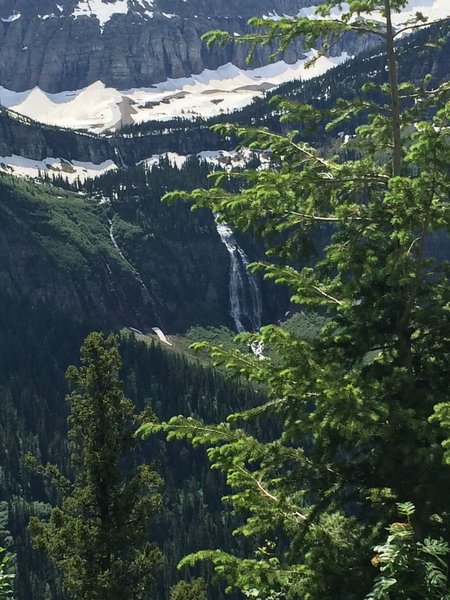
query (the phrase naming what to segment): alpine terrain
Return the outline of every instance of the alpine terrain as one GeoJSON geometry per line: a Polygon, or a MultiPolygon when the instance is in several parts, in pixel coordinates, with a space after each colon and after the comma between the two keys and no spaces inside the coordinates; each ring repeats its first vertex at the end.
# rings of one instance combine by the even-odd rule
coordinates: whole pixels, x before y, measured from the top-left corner
{"type": "Polygon", "coordinates": [[[449,205],[450,189],[450,6],[447,0],[207,0],[0,0],[0,600],[220,600],[231,599],[342,600],[442,600],[450,597],[450,514],[448,509],[450,425],[449,205]]]}

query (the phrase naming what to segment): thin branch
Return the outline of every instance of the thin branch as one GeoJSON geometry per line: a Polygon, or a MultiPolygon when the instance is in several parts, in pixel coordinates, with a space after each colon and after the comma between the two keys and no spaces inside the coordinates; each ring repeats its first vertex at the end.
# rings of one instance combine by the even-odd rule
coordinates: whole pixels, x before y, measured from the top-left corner
{"type": "Polygon", "coordinates": [[[343,302],[330,295],[317,286],[313,285],[312,288],[320,294],[332,301],[340,306],[344,305],[343,304],[343,302]]]}
{"type": "Polygon", "coordinates": [[[315,154],[303,148],[285,136],[270,131],[262,130],[259,128],[255,131],[262,134],[282,141],[287,142],[294,148],[312,160],[316,161],[329,169],[330,165],[326,160],[322,159],[315,154]]]}
{"type": "Polygon", "coordinates": [[[293,215],[303,218],[304,218],[316,221],[333,222],[337,222],[341,220],[337,217],[326,217],[311,215],[294,211],[290,211],[286,213],[286,216],[293,215]]]}
{"type": "MultiPolygon", "coordinates": [[[[322,216],[312,215],[295,211],[290,211],[286,213],[286,216],[294,215],[303,218],[315,221],[330,222],[340,222],[345,220],[343,218],[327,216],[322,216]]],[[[354,216],[350,216],[349,219],[351,221],[357,221],[371,223],[377,222],[372,219],[362,217],[354,216]]]]}
{"type": "MultiPolygon", "coordinates": [[[[280,500],[275,496],[268,491],[262,484],[260,480],[253,476],[250,472],[239,465],[234,466],[240,471],[248,478],[256,484],[256,486],[263,496],[267,498],[273,502],[280,504],[280,500]]],[[[301,520],[306,521],[307,517],[298,511],[294,511],[291,515],[283,513],[285,517],[291,518],[294,516],[301,519],[301,520]]]]}
{"type": "Polygon", "coordinates": [[[356,182],[363,183],[369,181],[373,182],[386,183],[390,180],[388,176],[379,175],[379,176],[356,177],[328,178],[321,178],[313,179],[313,181],[320,183],[335,183],[340,184],[338,183],[356,182]]]}
{"type": "Polygon", "coordinates": [[[417,242],[421,240],[421,237],[416,237],[411,243],[407,251],[406,255],[409,256],[414,246],[417,242]]]}
{"type": "Polygon", "coordinates": [[[371,30],[373,29],[358,26],[354,26],[350,24],[350,28],[354,31],[356,31],[360,33],[365,33],[373,35],[376,35],[384,39],[386,39],[386,34],[378,30],[371,30]]]}
{"type": "Polygon", "coordinates": [[[233,465],[248,478],[254,482],[259,490],[262,494],[262,495],[275,502],[279,502],[278,498],[269,492],[262,484],[260,480],[255,477],[246,469],[239,465],[233,465]]]}
{"type": "Polygon", "coordinates": [[[434,20],[430,22],[417,23],[413,25],[409,25],[401,28],[396,31],[393,36],[394,38],[396,37],[405,31],[424,27],[428,27],[435,24],[444,23],[450,20],[450,17],[445,17],[441,19],[434,20]]]}

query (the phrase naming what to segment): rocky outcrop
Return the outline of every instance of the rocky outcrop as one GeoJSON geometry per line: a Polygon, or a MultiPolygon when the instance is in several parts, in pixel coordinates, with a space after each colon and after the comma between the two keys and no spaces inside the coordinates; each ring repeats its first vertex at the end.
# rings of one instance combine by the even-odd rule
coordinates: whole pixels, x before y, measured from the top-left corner
{"type": "Polygon", "coordinates": [[[116,162],[119,167],[131,166],[153,155],[176,151],[183,154],[195,154],[201,151],[233,148],[233,142],[224,140],[221,135],[213,133],[207,126],[194,126],[187,129],[181,123],[177,128],[155,130],[143,135],[132,137],[119,135],[106,137],[38,124],[23,117],[13,118],[10,111],[0,108],[0,156],[16,155],[39,161],[52,157],[98,164],[108,160],[116,162]]]}
{"type": "MultiPolygon", "coordinates": [[[[106,20],[101,11],[105,7],[118,6],[126,0],[87,0],[78,2],[74,0],[36,2],[28,0],[5,0],[0,6],[0,85],[12,90],[21,91],[38,86],[47,92],[80,89],[98,80],[118,89],[148,86],[168,78],[179,78],[230,62],[240,67],[246,68],[247,49],[240,45],[232,44],[208,49],[200,39],[202,34],[211,29],[222,29],[234,32],[247,31],[246,20],[252,15],[264,15],[272,12],[295,14],[304,6],[312,4],[311,0],[230,0],[128,0],[128,14],[113,14],[106,20]],[[101,17],[89,16],[88,6],[101,17]],[[86,8],[84,12],[77,9],[80,5],[86,8]]],[[[255,55],[255,66],[267,63],[269,52],[266,48],[255,55]]],[[[284,58],[290,63],[301,54],[301,46],[290,49],[284,58]]]]}
{"type": "Polygon", "coordinates": [[[113,150],[108,140],[87,134],[77,133],[72,131],[39,125],[21,117],[17,118],[11,117],[9,111],[0,109],[0,156],[9,156],[13,154],[36,160],[42,160],[49,157],[60,157],[70,160],[80,160],[84,162],[91,162],[98,164],[109,159],[113,159],[113,150]]]}

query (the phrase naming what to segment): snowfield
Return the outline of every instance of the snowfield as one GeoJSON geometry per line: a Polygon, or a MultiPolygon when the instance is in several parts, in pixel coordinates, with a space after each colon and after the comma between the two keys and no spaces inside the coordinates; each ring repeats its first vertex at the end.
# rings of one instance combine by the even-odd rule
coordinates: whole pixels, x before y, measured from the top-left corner
{"type": "MultiPolygon", "coordinates": [[[[283,83],[293,80],[305,80],[321,75],[331,68],[350,58],[345,52],[335,57],[320,57],[308,68],[310,61],[315,56],[313,50],[292,65],[281,61],[256,69],[242,70],[229,63],[214,70],[207,70],[189,77],[173,79],[142,89],[119,90],[108,87],[99,80],[84,89],[51,94],[36,88],[23,92],[16,92],[0,87],[0,104],[32,119],[47,124],[99,133],[117,130],[124,126],[152,120],[165,121],[180,117],[190,119],[201,116],[205,118],[234,111],[248,105],[255,98],[283,83]]],[[[79,0],[72,13],[75,18],[92,15],[98,18],[102,27],[114,15],[138,9],[149,18],[153,16],[153,0],[118,0],[106,3],[102,0],[79,0]]],[[[450,0],[409,0],[408,5],[393,19],[398,23],[413,18],[417,11],[433,20],[450,16],[450,0]]],[[[300,10],[299,15],[314,18],[316,7],[308,6],[300,10]]],[[[290,15],[280,15],[273,12],[263,16],[267,19],[276,20],[290,15]]],[[[2,21],[9,22],[22,18],[20,13],[15,13],[2,21]]],[[[341,10],[347,10],[344,2],[341,10]]],[[[164,15],[171,18],[177,15],[164,15]]],[[[338,9],[332,14],[338,15],[338,9]]]]}
{"type": "Polygon", "coordinates": [[[116,165],[113,161],[109,160],[99,164],[90,163],[90,162],[69,161],[62,159],[50,157],[41,161],[30,159],[15,155],[11,155],[4,157],[0,156],[0,172],[6,173],[22,177],[37,178],[46,174],[51,178],[56,176],[60,176],[72,183],[78,180],[82,182],[87,179],[96,177],[111,170],[117,169],[116,165]]]}
{"type": "Polygon", "coordinates": [[[205,70],[200,74],[185,78],[171,79],[148,88],[124,90],[120,91],[106,86],[98,81],[81,90],[50,94],[37,87],[24,92],[16,92],[0,87],[0,104],[30,118],[43,123],[74,129],[87,130],[99,133],[119,129],[123,126],[153,120],[164,121],[179,117],[191,119],[201,116],[206,118],[241,108],[257,97],[285,82],[297,79],[305,80],[320,75],[349,58],[346,52],[336,57],[320,57],[308,68],[309,61],[315,56],[310,51],[303,59],[291,64],[281,61],[256,69],[242,70],[229,63],[214,70],[205,70]]]}
{"type": "MultiPolygon", "coordinates": [[[[111,160],[96,164],[90,162],[70,161],[64,159],[49,157],[41,161],[14,155],[0,157],[0,172],[22,177],[39,178],[45,175],[51,178],[60,176],[72,183],[78,181],[82,182],[118,168],[117,164],[111,160]]],[[[243,168],[256,153],[243,147],[239,152],[226,150],[204,151],[196,154],[197,158],[215,166],[220,166],[224,168],[243,168]]],[[[173,152],[169,152],[162,154],[156,154],[138,163],[152,170],[162,159],[166,159],[173,165],[181,169],[191,155],[183,155],[173,152]]],[[[269,160],[264,154],[257,154],[263,164],[269,160]]]]}
{"type": "Polygon", "coordinates": [[[143,165],[150,169],[157,165],[163,159],[167,160],[174,166],[180,170],[191,156],[196,156],[200,161],[204,161],[215,167],[221,167],[225,169],[232,168],[244,168],[248,162],[256,157],[260,160],[261,164],[260,168],[264,168],[270,162],[270,157],[268,153],[257,152],[244,147],[238,151],[220,150],[206,151],[202,151],[194,155],[181,155],[175,152],[169,152],[161,154],[156,154],[138,163],[139,165],[143,165]]]}
{"type": "Polygon", "coordinates": [[[109,21],[114,14],[126,14],[128,11],[128,0],[116,0],[115,3],[105,3],[100,0],[82,0],[77,4],[72,13],[74,17],[85,16],[94,16],[98,18],[102,28],[106,22],[109,21]]]}

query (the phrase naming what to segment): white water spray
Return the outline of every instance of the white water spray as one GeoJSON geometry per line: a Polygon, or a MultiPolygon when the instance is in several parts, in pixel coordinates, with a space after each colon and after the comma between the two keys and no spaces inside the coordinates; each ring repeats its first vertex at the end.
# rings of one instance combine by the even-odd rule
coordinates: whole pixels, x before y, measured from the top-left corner
{"type": "Polygon", "coordinates": [[[255,331],[261,327],[262,321],[262,300],[257,278],[248,270],[249,260],[243,249],[239,246],[235,238],[232,230],[227,224],[218,222],[216,216],[216,228],[218,233],[230,256],[230,280],[229,284],[230,300],[230,313],[238,332],[243,332],[249,329],[255,331]]]}

